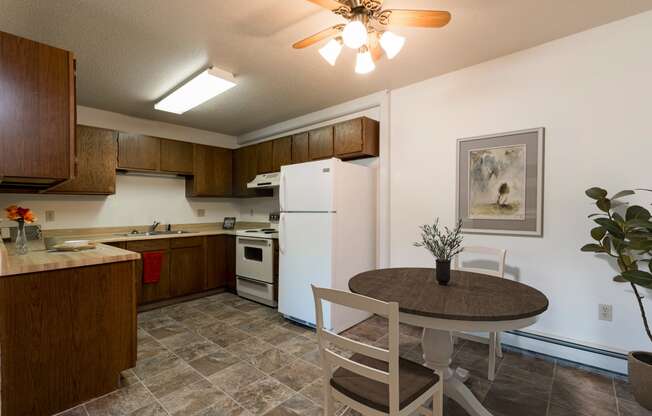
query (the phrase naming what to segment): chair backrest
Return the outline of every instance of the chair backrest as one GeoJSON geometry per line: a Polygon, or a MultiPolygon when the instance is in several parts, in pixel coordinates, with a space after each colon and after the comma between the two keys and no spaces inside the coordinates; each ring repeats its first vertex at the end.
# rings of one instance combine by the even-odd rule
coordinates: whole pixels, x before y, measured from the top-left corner
{"type": "Polygon", "coordinates": [[[487,247],[473,246],[463,247],[463,251],[453,259],[453,269],[458,270],[486,274],[497,277],[504,277],[505,260],[506,256],[506,250],[487,247]],[[483,267],[465,267],[459,257],[464,254],[476,254],[486,256],[491,256],[493,261],[496,261],[497,265],[497,270],[483,267]]]}
{"type": "Polygon", "coordinates": [[[333,366],[339,366],[359,375],[389,385],[389,414],[397,415],[400,407],[399,386],[399,316],[398,303],[394,302],[387,303],[368,297],[334,289],[320,288],[312,285],[316,311],[316,321],[318,341],[322,366],[324,373],[325,383],[328,383],[332,375],[333,366]],[[328,302],[379,315],[388,318],[389,349],[385,349],[363,343],[330,331],[324,328],[322,301],[328,302]],[[342,350],[347,350],[388,363],[388,372],[379,370],[354,361],[331,349],[330,344],[342,350]]]}

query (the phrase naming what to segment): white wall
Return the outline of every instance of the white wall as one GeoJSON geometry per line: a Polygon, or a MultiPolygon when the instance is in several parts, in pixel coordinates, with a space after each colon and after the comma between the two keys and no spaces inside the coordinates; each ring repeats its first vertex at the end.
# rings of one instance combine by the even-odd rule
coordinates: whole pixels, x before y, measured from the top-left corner
{"type": "MultiPolygon", "coordinates": [[[[185,183],[183,179],[169,176],[163,177],[152,177],[130,174],[117,176],[116,194],[107,197],[97,196],[68,196],[46,195],[0,194],[0,209],[14,203],[32,208],[38,217],[44,229],[57,229],[89,227],[128,226],[149,224],[156,220],[166,223],[199,223],[220,221],[226,216],[235,216],[244,221],[267,221],[269,211],[278,211],[278,200],[274,198],[259,198],[247,200],[216,198],[185,198],[185,183]],[[55,222],[45,222],[45,210],[55,210],[55,222]],[[197,217],[197,209],[205,209],[205,217],[197,217]]],[[[78,111],[78,123],[92,126],[210,145],[232,148],[238,148],[236,137],[171,124],[136,118],[116,113],[79,106],[78,111]]]]}
{"type": "MultiPolygon", "coordinates": [[[[603,186],[612,191],[640,187],[651,188],[652,125],[650,118],[652,59],[649,42],[652,37],[652,13],[646,13],[531,49],[396,90],[391,92],[391,229],[391,263],[395,266],[431,266],[434,260],[422,249],[411,246],[418,236],[417,226],[440,217],[445,224],[453,224],[455,219],[456,140],[460,138],[544,126],[546,130],[545,196],[544,238],[466,235],[464,243],[503,247],[508,250],[508,269],[518,280],[542,290],[550,299],[550,309],[533,329],[557,337],[577,340],[583,344],[602,345],[614,350],[651,349],[650,341],[645,337],[635,299],[628,286],[612,282],[613,273],[603,259],[578,251],[589,239],[590,221],[585,217],[594,210],[583,191],[593,185],[603,186]],[[598,303],[614,304],[614,322],[598,321],[598,303]]],[[[652,315],[652,291],[647,291],[646,306],[652,315]]]]}

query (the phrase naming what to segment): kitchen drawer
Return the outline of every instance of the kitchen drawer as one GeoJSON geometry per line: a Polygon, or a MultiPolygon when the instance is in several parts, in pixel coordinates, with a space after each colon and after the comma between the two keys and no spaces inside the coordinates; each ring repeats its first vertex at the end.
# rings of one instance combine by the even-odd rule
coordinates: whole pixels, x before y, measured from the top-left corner
{"type": "Polygon", "coordinates": [[[169,239],[158,239],[156,240],[127,241],[126,245],[126,249],[131,251],[140,252],[155,251],[168,250],[170,246],[169,239]]]}
{"type": "Polygon", "coordinates": [[[204,242],[204,237],[183,237],[177,238],[170,239],[170,244],[171,248],[180,248],[191,247],[202,246],[204,242]]]}

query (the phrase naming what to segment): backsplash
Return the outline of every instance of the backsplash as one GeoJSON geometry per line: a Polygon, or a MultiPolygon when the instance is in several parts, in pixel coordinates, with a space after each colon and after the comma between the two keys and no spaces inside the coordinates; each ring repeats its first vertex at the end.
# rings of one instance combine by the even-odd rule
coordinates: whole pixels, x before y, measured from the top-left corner
{"type": "Polygon", "coordinates": [[[26,194],[0,194],[0,210],[13,203],[31,208],[39,219],[38,223],[45,229],[57,229],[95,227],[131,226],[150,224],[156,220],[165,223],[185,224],[198,223],[221,222],[225,216],[235,216],[240,221],[267,222],[269,212],[278,211],[278,197],[268,198],[237,199],[223,198],[185,198],[185,182],[183,178],[130,175],[118,175],[115,195],[107,196],[30,195],[26,194]],[[46,222],[46,211],[54,211],[54,221],[46,222]]]}

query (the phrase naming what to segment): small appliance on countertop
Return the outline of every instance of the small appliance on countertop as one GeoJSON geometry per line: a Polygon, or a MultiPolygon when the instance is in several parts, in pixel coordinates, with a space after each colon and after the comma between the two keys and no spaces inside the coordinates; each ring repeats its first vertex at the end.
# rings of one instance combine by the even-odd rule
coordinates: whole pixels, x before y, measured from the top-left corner
{"type": "Polygon", "coordinates": [[[273,221],[274,215],[278,218],[278,214],[270,214],[271,224],[269,228],[242,229],[236,231],[236,264],[237,292],[239,296],[274,307],[278,306],[275,297],[278,272],[277,245],[278,235],[278,223],[273,221]]]}

